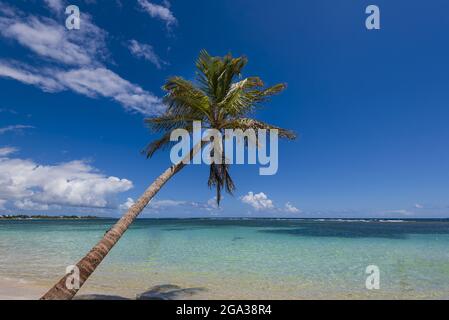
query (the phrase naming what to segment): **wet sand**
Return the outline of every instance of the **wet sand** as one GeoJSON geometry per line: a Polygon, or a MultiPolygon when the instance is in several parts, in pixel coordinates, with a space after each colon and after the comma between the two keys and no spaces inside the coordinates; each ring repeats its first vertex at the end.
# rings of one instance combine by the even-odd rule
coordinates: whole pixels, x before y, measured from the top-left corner
{"type": "Polygon", "coordinates": [[[3,278],[4,279],[0,279],[0,300],[36,300],[40,297],[45,293],[47,288],[43,286],[39,286],[26,281],[20,280],[7,279],[3,278]]]}

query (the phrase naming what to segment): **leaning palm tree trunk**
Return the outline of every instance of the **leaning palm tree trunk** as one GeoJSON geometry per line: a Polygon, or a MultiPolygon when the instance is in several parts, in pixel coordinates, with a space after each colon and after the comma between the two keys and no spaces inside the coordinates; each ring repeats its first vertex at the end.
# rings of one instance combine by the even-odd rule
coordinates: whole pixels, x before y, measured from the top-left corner
{"type": "MultiPolygon", "coordinates": [[[[182,161],[179,164],[173,165],[158,177],[138,200],[126,213],[104,236],[90,251],[87,255],[78,262],[76,266],[79,268],[79,283],[81,287],[102,261],[122,236],[128,228],[156,194],[169,179],[182,169],[185,165],[182,161]]],[[[66,285],[67,280],[71,275],[67,274],[42,297],[41,300],[69,300],[73,298],[79,289],[69,289],[66,285]]]]}

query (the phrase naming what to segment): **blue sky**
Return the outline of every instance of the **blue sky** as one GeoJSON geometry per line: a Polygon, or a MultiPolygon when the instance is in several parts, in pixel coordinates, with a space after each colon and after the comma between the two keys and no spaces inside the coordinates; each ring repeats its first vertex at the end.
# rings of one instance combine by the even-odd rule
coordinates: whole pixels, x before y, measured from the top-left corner
{"type": "Polygon", "coordinates": [[[149,217],[245,216],[326,217],[449,217],[449,130],[446,123],[449,118],[449,43],[445,31],[449,29],[448,1],[434,0],[425,3],[414,1],[344,1],[337,3],[323,0],[307,1],[228,0],[224,1],[151,1],[147,0],[87,1],[0,1],[0,213],[73,213],[117,216],[170,164],[169,153],[163,151],[148,161],[139,152],[154,137],[143,124],[144,116],[161,110],[162,84],[172,74],[194,79],[194,62],[203,47],[214,55],[247,55],[249,62],[244,75],[259,75],[268,84],[288,82],[288,89],[258,114],[258,118],[296,131],[301,136],[297,141],[280,143],[278,174],[271,176],[258,176],[258,166],[234,166],[232,170],[237,189],[235,196],[226,195],[219,210],[213,204],[214,192],[207,187],[207,166],[189,166],[172,179],[161,191],[142,216],[149,217]],[[368,31],[365,27],[365,8],[370,4],[378,4],[381,14],[381,29],[368,31]],[[75,4],[81,9],[81,29],[69,31],[65,27],[65,6],[75,4]]]}

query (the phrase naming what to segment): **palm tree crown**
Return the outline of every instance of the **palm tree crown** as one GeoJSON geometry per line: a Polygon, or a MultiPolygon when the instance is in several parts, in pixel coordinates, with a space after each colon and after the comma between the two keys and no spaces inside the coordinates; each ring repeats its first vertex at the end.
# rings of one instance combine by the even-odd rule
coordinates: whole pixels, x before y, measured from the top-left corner
{"type": "MultiPolygon", "coordinates": [[[[267,88],[259,77],[250,77],[242,79],[241,73],[247,62],[247,57],[233,58],[231,54],[221,57],[212,57],[207,51],[202,50],[196,63],[197,71],[197,77],[195,82],[186,80],[181,77],[175,77],[169,78],[163,88],[167,93],[164,100],[167,107],[164,114],[145,119],[151,130],[162,135],[162,137],[150,143],[145,150],[147,157],[151,157],[156,151],[171,144],[170,137],[171,131],[175,129],[184,129],[192,133],[193,121],[202,121],[202,128],[218,130],[223,133],[227,129],[240,129],[244,131],[248,129],[277,129],[280,138],[295,139],[295,134],[291,131],[254,119],[250,117],[258,107],[272,96],[281,92],[286,88],[286,84],[278,84],[267,88]]],[[[225,188],[227,192],[232,194],[235,186],[229,172],[229,165],[224,162],[220,164],[210,163],[210,172],[208,182],[209,187],[215,187],[217,203],[220,204],[221,196],[221,191],[225,188]]]]}

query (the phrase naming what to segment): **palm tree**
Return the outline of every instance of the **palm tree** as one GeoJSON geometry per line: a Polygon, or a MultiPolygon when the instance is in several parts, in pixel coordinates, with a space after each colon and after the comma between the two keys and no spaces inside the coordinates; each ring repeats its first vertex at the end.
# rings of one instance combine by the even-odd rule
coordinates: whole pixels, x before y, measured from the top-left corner
{"type": "MultiPolygon", "coordinates": [[[[157,151],[170,145],[170,134],[173,129],[182,128],[191,132],[193,121],[201,121],[203,128],[213,128],[222,132],[226,129],[240,129],[244,131],[248,129],[277,129],[280,138],[294,139],[295,135],[292,131],[286,130],[248,117],[263,103],[267,101],[270,97],[283,91],[287,87],[283,84],[279,84],[266,88],[260,77],[249,77],[241,80],[241,72],[247,63],[247,59],[243,57],[234,58],[229,54],[223,57],[212,57],[204,49],[200,54],[196,64],[197,70],[197,80],[192,82],[179,77],[171,77],[162,88],[167,92],[164,101],[167,107],[163,115],[145,119],[145,121],[153,131],[162,134],[161,138],[149,144],[144,151],[149,158],[157,151]]],[[[183,160],[177,164],[171,166],[155,180],[138,200],[90,251],[87,255],[76,264],[79,270],[79,282],[81,287],[132,223],[166,182],[186,165],[183,160]]],[[[229,173],[229,166],[224,160],[222,164],[211,163],[208,185],[216,189],[216,201],[220,204],[222,190],[232,193],[235,188],[233,181],[229,173]]],[[[79,289],[67,289],[66,282],[71,279],[68,273],[40,299],[72,299],[79,289]]],[[[201,145],[193,148],[188,157],[192,157],[194,153],[201,149],[201,145]]]]}

